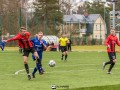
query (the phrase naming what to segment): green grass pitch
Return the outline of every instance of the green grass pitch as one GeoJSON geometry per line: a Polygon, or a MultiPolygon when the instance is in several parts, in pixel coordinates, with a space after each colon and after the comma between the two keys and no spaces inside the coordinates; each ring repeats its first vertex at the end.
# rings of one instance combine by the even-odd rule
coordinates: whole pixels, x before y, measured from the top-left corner
{"type": "MultiPolygon", "coordinates": [[[[39,75],[37,71],[36,76],[36,77],[34,80],[33,78],[29,81],[27,80],[27,76],[25,71],[23,69],[24,69],[22,53],[21,55],[16,48],[16,50],[10,50],[5,50],[4,52],[0,51],[0,90],[52,90],[51,87],[54,83],[56,85],[57,89],[58,90],[103,90],[119,90],[120,86],[120,53],[117,53],[117,63],[113,69],[112,72],[114,74],[108,75],[107,72],[109,65],[104,69],[106,70],[102,70],[102,64],[104,61],[108,61],[107,53],[105,52],[89,51],[88,53],[87,51],[83,52],[76,51],[72,52],[69,52],[68,60],[69,61],[65,62],[60,59],[61,53],[59,52],[44,52],[43,55],[43,61],[42,61],[45,72],[43,75],[39,75]],[[55,60],[56,64],[56,66],[54,67],[49,67],[48,64],[49,60],[53,60],[51,59],[55,60]],[[19,71],[19,72],[18,75],[15,75],[15,71],[16,72],[19,71]],[[22,70],[24,71],[20,71],[18,70],[22,70]]],[[[34,66],[35,68],[35,63],[32,59],[30,53],[29,61],[30,73],[32,73],[34,66]]]]}

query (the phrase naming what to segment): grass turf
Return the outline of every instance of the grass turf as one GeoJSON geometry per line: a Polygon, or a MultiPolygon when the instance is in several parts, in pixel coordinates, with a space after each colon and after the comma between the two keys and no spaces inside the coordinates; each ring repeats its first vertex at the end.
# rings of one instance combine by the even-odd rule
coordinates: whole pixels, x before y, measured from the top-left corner
{"type": "MultiPolygon", "coordinates": [[[[66,62],[60,60],[61,53],[59,52],[44,52],[43,57],[43,66],[45,70],[46,71],[44,75],[38,75],[40,74],[36,73],[36,78],[29,81],[27,79],[26,72],[24,71],[19,72],[18,75],[15,75],[15,72],[20,70],[24,69],[22,54],[18,53],[18,50],[13,48],[12,51],[10,48],[6,48],[10,50],[5,50],[4,52],[0,51],[0,90],[51,90],[51,86],[54,84],[56,85],[57,89],[66,89],[69,87],[70,90],[114,90],[119,90],[120,85],[120,76],[119,78],[120,72],[120,56],[118,52],[117,57],[117,59],[118,61],[116,65],[113,69],[113,74],[110,75],[106,74],[109,64],[103,72],[102,67],[102,62],[108,60],[107,53],[105,52],[98,52],[94,51],[90,52],[80,52],[78,51],[69,53],[68,61],[66,62]],[[52,59],[56,61],[56,66],[54,67],[49,67],[48,64],[49,60],[51,60],[52,59]]],[[[35,62],[31,60],[31,56],[30,54],[29,61],[30,72],[32,72],[32,71],[35,66],[35,62]]],[[[80,48],[82,47],[77,47],[80,48]]]]}

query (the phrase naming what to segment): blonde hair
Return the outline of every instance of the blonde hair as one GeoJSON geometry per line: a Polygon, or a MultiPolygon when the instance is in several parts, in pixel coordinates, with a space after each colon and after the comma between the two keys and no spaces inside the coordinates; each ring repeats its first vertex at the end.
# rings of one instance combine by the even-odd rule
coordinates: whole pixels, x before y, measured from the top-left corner
{"type": "Polygon", "coordinates": [[[43,34],[43,32],[41,31],[39,32],[37,33],[39,34],[43,34]]]}

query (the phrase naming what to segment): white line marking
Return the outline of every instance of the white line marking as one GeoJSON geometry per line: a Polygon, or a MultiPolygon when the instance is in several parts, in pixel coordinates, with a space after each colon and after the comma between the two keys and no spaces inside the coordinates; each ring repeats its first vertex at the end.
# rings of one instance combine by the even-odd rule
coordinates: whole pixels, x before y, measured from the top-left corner
{"type": "MultiPolygon", "coordinates": [[[[44,73],[53,73],[54,72],[58,73],[61,72],[59,73],[64,72],[68,72],[81,71],[89,71],[98,70],[102,70],[102,66],[101,65],[101,69],[96,69],[98,68],[94,69],[90,69],[78,70],[66,70],[58,71],[46,72],[44,73]]],[[[93,66],[97,65],[97,66],[101,64],[77,64],[75,65],[66,65],[54,66],[57,67],[62,67],[75,66],[86,65],[90,66],[88,65],[93,65],[93,66]]],[[[21,72],[25,71],[25,69],[20,70],[16,71],[14,75],[17,75],[21,72]]],[[[51,68],[55,68],[53,67],[51,67],[47,66],[47,67],[51,68]]],[[[118,68],[113,68],[116,69],[120,69],[118,68]]],[[[22,73],[20,74],[24,74],[26,73],[22,73]]],[[[29,68],[32,69],[34,68],[29,68]]]]}
{"type": "MultiPolygon", "coordinates": [[[[83,69],[85,70],[67,70],[57,71],[45,72],[46,73],[61,73],[61,72],[63,73],[70,72],[68,73],[72,72],[70,73],[81,71],[95,71],[93,70],[99,71],[97,70],[102,71],[104,70],[100,69],[85,69],[87,70],[83,69]]],[[[117,70],[120,68],[113,68],[117,70]]],[[[19,73],[22,74],[27,74],[25,73],[19,73]]],[[[32,69],[34,68],[29,68],[32,69]]],[[[14,75],[15,75],[15,74],[14,73],[14,75]]]]}
{"type": "Polygon", "coordinates": [[[24,71],[26,69],[21,69],[23,70],[20,70],[16,72],[15,71],[15,75],[18,75],[18,73],[24,71]]]}

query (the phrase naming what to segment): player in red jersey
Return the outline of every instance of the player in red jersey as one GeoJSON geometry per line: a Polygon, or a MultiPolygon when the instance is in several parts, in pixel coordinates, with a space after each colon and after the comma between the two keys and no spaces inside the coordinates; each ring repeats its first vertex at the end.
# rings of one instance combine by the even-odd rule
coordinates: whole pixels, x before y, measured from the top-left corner
{"type": "Polygon", "coordinates": [[[110,64],[110,66],[108,70],[108,74],[111,74],[111,71],[114,66],[116,62],[116,56],[115,45],[118,44],[116,45],[120,46],[120,41],[119,43],[118,39],[115,34],[115,30],[113,28],[111,31],[111,34],[107,37],[106,42],[107,49],[108,55],[110,61],[106,62],[103,63],[103,70],[107,64],[110,64]]]}
{"type": "Polygon", "coordinates": [[[14,37],[7,40],[3,40],[4,42],[8,42],[18,40],[18,44],[22,49],[23,47],[23,51],[24,65],[28,76],[28,80],[32,79],[31,78],[29,71],[28,61],[28,57],[30,52],[33,53],[37,61],[38,59],[39,61],[39,57],[37,53],[34,49],[33,45],[30,39],[30,33],[28,32],[27,31],[25,27],[21,27],[20,32],[21,33],[19,33],[14,37]]]}

